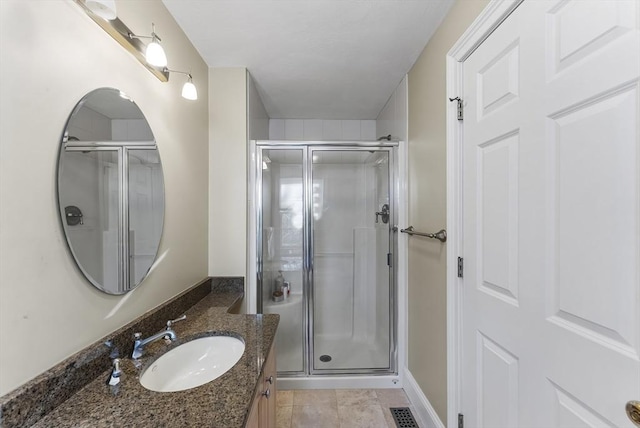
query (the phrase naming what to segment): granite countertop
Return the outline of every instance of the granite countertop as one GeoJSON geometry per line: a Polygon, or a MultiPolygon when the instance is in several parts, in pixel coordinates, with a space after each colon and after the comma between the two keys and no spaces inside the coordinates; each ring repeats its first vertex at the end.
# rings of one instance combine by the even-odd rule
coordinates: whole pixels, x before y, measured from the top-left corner
{"type": "Polygon", "coordinates": [[[168,346],[161,340],[147,346],[139,365],[127,356],[121,359],[122,376],[120,384],[114,387],[106,384],[111,370],[106,371],[36,423],[34,427],[179,427],[189,426],[234,428],[244,426],[263,364],[274,339],[279,319],[279,315],[240,315],[230,314],[226,311],[241,297],[242,293],[210,293],[186,312],[187,320],[175,324],[173,328],[178,337],[177,341],[168,346]],[[239,336],[245,340],[245,352],[236,365],[221,377],[201,386],[184,391],[164,393],[147,390],[139,382],[139,374],[156,358],[176,346],[195,338],[213,334],[239,336]]]}

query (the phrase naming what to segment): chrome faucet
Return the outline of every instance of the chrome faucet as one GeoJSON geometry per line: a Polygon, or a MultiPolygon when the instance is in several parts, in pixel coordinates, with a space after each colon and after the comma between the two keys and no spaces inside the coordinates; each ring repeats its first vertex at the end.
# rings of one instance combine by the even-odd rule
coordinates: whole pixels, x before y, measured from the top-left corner
{"type": "Polygon", "coordinates": [[[177,336],[171,327],[175,323],[182,320],[186,319],[186,315],[182,315],[182,316],[174,320],[168,320],[165,329],[145,339],[141,339],[142,335],[140,332],[134,334],[134,347],[132,355],[132,359],[137,359],[141,357],[143,353],[143,349],[146,345],[155,341],[162,338],[166,338],[172,342],[177,340],[177,336]]]}
{"type": "Polygon", "coordinates": [[[141,333],[134,333],[134,349],[132,355],[132,359],[137,359],[141,357],[143,353],[143,348],[148,344],[162,338],[168,337],[171,342],[175,341],[178,337],[172,329],[166,329],[145,339],[141,339],[142,335],[141,333]]]}

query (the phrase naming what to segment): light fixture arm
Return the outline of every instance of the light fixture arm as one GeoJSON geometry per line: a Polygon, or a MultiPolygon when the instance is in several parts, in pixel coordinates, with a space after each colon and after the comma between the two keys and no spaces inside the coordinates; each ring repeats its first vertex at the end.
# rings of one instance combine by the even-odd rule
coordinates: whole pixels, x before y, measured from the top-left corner
{"type": "Polygon", "coordinates": [[[179,71],[177,70],[172,70],[167,67],[164,67],[163,72],[168,73],[175,73],[187,75],[190,78],[188,79],[192,79],[192,76],[190,72],[179,71]]]}
{"type": "Polygon", "coordinates": [[[155,32],[155,25],[156,24],[152,23],[152,32],[150,36],[138,35],[128,32],[127,36],[131,39],[154,39],[159,41],[163,41],[162,40],[155,32]]]}
{"type": "MultiPolygon", "coordinates": [[[[131,39],[152,39],[154,38],[154,35],[153,34],[150,36],[136,35],[132,33],[128,33],[127,36],[131,39]]],[[[156,38],[158,38],[158,40],[162,40],[156,36],[155,37],[156,38]]]]}

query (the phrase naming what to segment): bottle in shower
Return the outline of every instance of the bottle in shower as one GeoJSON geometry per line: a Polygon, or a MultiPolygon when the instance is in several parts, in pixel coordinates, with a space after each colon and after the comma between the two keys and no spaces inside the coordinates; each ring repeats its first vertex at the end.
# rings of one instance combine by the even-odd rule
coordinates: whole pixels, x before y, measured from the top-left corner
{"type": "Polygon", "coordinates": [[[284,277],[281,270],[277,271],[279,272],[275,279],[274,280],[274,292],[279,291],[281,292],[284,286],[284,281],[285,283],[284,277]]]}

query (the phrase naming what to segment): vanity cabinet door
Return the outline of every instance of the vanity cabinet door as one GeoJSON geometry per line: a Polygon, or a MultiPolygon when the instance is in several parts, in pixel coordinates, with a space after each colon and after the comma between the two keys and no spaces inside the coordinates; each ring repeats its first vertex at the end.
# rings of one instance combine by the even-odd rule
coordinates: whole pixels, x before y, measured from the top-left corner
{"type": "MultiPolygon", "coordinates": [[[[271,428],[271,427],[275,428],[275,425],[269,425],[269,412],[268,414],[269,407],[269,399],[263,395],[259,403],[259,412],[260,428],[271,428]]],[[[266,392],[266,387],[264,388],[266,392]]]]}
{"type": "Polygon", "coordinates": [[[277,377],[274,345],[269,351],[268,357],[263,366],[262,374],[258,380],[256,390],[254,393],[253,402],[247,422],[246,428],[276,428],[276,407],[277,377]],[[266,394],[267,389],[270,392],[266,394]]]}
{"type": "Polygon", "coordinates": [[[275,354],[276,354],[274,345],[272,345],[267,359],[265,363],[263,371],[264,383],[264,389],[270,389],[270,394],[267,400],[265,397],[264,425],[260,428],[276,428],[276,413],[277,409],[276,405],[277,397],[277,378],[275,354]]]}
{"type": "Polygon", "coordinates": [[[246,428],[261,428],[260,419],[260,413],[259,408],[263,398],[262,394],[263,390],[262,388],[263,380],[263,376],[262,375],[258,381],[258,383],[256,390],[253,397],[252,405],[249,416],[247,420],[246,428]]]}

